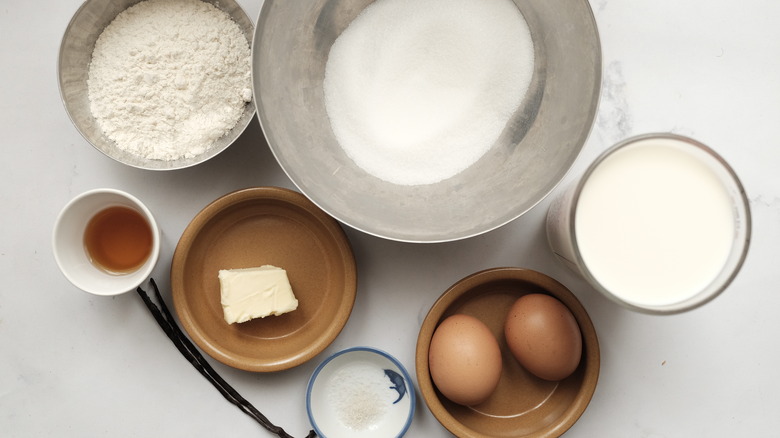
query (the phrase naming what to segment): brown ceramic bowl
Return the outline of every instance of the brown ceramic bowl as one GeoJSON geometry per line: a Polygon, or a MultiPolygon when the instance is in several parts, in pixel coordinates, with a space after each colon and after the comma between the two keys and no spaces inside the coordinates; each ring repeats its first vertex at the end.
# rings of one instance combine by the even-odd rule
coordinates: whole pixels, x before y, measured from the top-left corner
{"type": "Polygon", "coordinates": [[[339,224],[299,193],[282,188],[263,187],[240,190],[221,197],[200,211],[185,230],[175,250],[171,270],[171,278],[174,306],[184,328],[197,345],[214,358],[228,365],[248,371],[267,372],[291,368],[307,361],[326,348],[338,335],[348,320],[354,303],[357,285],[355,260],[347,238],[339,224]],[[224,269],[255,267],[267,264],[285,269],[299,305],[295,311],[279,316],[273,316],[230,325],[225,322],[221,305],[218,271],[224,269]]]}
{"type": "Polygon", "coordinates": [[[422,325],[417,342],[415,363],[418,382],[423,399],[438,421],[457,437],[481,438],[510,437],[558,437],[577,421],[589,404],[597,383],[600,365],[599,345],[595,330],[587,313],[576,297],[563,285],[550,277],[535,271],[517,268],[497,268],[479,272],[460,280],[445,292],[431,308],[422,325]],[[495,335],[502,351],[503,368],[498,387],[487,401],[473,407],[461,406],[446,399],[435,387],[431,379],[428,366],[428,354],[431,338],[438,324],[444,319],[456,313],[472,315],[486,324],[495,335]],[[508,349],[504,335],[503,326],[510,307],[519,297],[530,293],[544,293],[555,297],[568,307],[578,322],[583,338],[583,355],[579,366],[573,374],[559,382],[544,381],[532,375],[519,364],[508,349]]]}

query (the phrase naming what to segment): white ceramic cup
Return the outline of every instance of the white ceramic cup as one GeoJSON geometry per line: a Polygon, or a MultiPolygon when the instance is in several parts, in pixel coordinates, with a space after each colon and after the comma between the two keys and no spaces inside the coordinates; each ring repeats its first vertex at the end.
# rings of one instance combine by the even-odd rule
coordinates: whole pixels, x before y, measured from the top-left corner
{"type": "Polygon", "coordinates": [[[52,239],[53,252],[57,264],[63,274],[74,286],[89,293],[102,296],[113,296],[133,290],[149,277],[159,258],[160,246],[160,230],[150,210],[134,196],[116,189],[100,188],[85,192],[75,197],[64,207],[56,219],[52,239]],[[152,229],[152,247],[150,255],[142,266],[134,271],[122,274],[112,274],[97,267],[91,262],[84,245],[84,235],[86,227],[92,217],[101,211],[112,206],[123,206],[131,208],[141,214],[152,229]]]}
{"type": "Polygon", "coordinates": [[[604,152],[590,166],[576,183],[551,203],[546,222],[549,243],[557,258],[580,275],[608,298],[632,310],[653,314],[671,314],[693,309],[711,300],[725,290],[739,271],[746,257],[751,235],[751,218],[748,199],[737,175],[725,161],[710,148],[695,140],[674,134],[659,133],[642,135],[627,139],[604,152]]]}

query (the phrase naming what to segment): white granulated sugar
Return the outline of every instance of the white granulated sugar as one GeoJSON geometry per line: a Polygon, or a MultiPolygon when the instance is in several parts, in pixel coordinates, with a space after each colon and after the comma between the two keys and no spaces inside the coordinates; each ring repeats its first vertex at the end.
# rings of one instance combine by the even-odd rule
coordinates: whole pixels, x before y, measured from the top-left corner
{"type": "Polygon", "coordinates": [[[147,159],[170,160],[193,157],[201,154],[236,125],[252,95],[249,44],[239,26],[224,12],[201,0],[145,0],[123,11],[103,31],[96,42],[89,70],[88,91],[92,113],[104,133],[122,149],[147,159]]]}
{"type": "Polygon", "coordinates": [[[365,171],[381,179],[401,185],[431,184],[458,174],[482,157],[496,141],[525,95],[533,75],[534,53],[530,31],[521,13],[511,0],[378,0],[363,11],[336,40],[330,51],[325,70],[324,87],[326,109],[335,137],[348,156],[365,171]]]}
{"type": "Polygon", "coordinates": [[[356,362],[348,365],[334,373],[328,382],[328,400],[334,408],[339,421],[345,426],[354,430],[367,430],[378,424],[384,417],[394,400],[394,392],[390,388],[391,384],[381,368],[369,363],[356,362]]]}

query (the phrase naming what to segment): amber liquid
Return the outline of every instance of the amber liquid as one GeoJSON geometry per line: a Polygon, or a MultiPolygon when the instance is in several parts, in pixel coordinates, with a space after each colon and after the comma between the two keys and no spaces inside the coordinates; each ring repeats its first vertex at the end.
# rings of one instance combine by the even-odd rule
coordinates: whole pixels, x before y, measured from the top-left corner
{"type": "Polygon", "coordinates": [[[143,265],[151,253],[153,240],[151,227],[142,215],[133,209],[122,206],[115,206],[104,209],[93,216],[87,225],[84,236],[84,245],[91,262],[97,267],[110,273],[119,274],[125,274],[135,271],[143,265]]]}

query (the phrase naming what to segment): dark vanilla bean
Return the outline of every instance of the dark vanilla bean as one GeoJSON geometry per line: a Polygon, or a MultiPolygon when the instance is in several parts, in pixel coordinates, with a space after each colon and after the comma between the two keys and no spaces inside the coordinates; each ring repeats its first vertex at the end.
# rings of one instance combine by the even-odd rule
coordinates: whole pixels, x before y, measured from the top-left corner
{"type": "MultiPolygon", "coordinates": [[[[179,328],[164,301],[154,280],[149,279],[160,307],[157,307],[146,292],[140,287],[136,288],[138,293],[162,329],[184,357],[222,394],[225,399],[236,406],[266,429],[282,438],[293,438],[281,428],[272,423],[258,410],[221,377],[205,359],[199,351],[179,328]]],[[[306,438],[316,437],[316,433],[312,429],[306,438]]]]}

